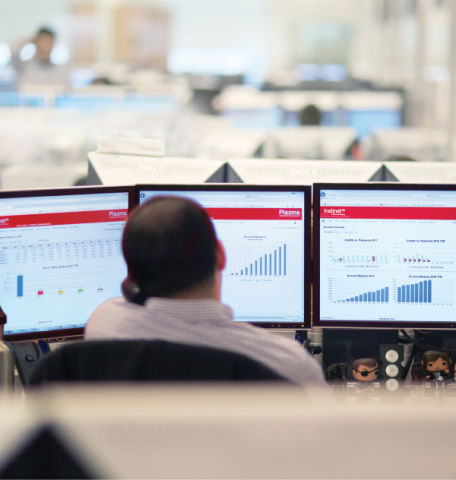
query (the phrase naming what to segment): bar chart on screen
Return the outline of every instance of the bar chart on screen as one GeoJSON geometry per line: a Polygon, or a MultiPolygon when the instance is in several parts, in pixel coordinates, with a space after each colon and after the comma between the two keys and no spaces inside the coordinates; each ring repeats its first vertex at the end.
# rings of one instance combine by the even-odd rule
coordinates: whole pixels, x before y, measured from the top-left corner
{"type": "Polygon", "coordinates": [[[391,254],[389,246],[381,243],[353,243],[346,241],[344,242],[328,242],[328,249],[329,259],[332,264],[387,264],[391,258],[391,254]]]}
{"type": "Polygon", "coordinates": [[[442,279],[437,276],[432,276],[428,279],[417,278],[417,280],[412,282],[393,279],[394,299],[395,303],[399,305],[411,304],[424,306],[427,305],[453,305],[454,301],[454,281],[442,279]]]}
{"type": "Polygon", "coordinates": [[[328,278],[328,292],[329,300],[333,303],[346,304],[346,303],[362,305],[368,303],[386,304],[390,302],[390,287],[387,281],[380,279],[371,279],[362,276],[357,278],[328,278]]]}
{"type": "Polygon", "coordinates": [[[453,244],[441,243],[436,242],[423,245],[418,245],[402,244],[393,244],[393,258],[394,262],[400,265],[409,265],[411,264],[415,266],[439,264],[443,265],[444,264],[450,265],[454,264],[455,258],[455,249],[453,244]]]}
{"type": "Polygon", "coordinates": [[[275,245],[263,245],[259,247],[251,245],[230,243],[225,246],[227,257],[227,266],[224,275],[234,277],[274,277],[287,275],[287,244],[275,245]]]}
{"type": "Polygon", "coordinates": [[[285,320],[298,322],[302,321],[304,313],[303,306],[304,293],[303,280],[303,263],[302,238],[293,231],[294,236],[285,241],[281,240],[280,229],[276,234],[272,230],[243,236],[245,240],[222,240],[226,253],[227,263],[222,275],[222,302],[233,308],[235,320],[257,322],[271,322],[285,320]]]}
{"type": "Polygon", "coordinates": [[[101,267],[86,267],[80,268],[76,265],[65,265],[47,269],[37,269],[20,272],[13,272],[7,273],[5,280],[5,293],[8,298],[23,298],[38,297],[42,298],[51,296],[95,294],[109,290],[110,284],[110,269],[101,267]]]}

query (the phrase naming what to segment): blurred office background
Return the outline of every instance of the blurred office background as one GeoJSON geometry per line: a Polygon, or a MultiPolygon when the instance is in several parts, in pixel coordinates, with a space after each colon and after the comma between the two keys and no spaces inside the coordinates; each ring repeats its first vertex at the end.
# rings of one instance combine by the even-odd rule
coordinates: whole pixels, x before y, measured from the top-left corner
{"type": "Polygon", "coordinates": [[[95,149],[98,134],[166,139],[166,155],[193,158],[283,158],[337,160],[384,160],[398,157],[423,161],[456,161],[456,27],[456,5],[450,0],[98,0],[0,0],[0,159],[2,188],[66,185],[85,175],[87,152],[95,149]],[[19,44],[21,61],[26,62],[34,57],[34,33],[44,25],[57,33],[50,62],[67,70],[66,83],[21,82],[10,59],[19,44]],[[316,106],[316,118],[302,112],[316,106]],[[43,172],[52,164],[54,179],[43,172]]]}

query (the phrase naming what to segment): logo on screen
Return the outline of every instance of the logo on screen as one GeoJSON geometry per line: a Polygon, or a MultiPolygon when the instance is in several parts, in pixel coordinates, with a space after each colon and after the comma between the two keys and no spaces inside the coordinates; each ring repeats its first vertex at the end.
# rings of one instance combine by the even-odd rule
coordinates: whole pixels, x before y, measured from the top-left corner
{"type": "Polygon", "coordinates": [[[324,208],[324,214],[336,215],[345,216],[345,209],[343,208],[328,208],[330,209],[324,208]]]}
{"type": "Polygon", "coordinates": [[[3,224],[9,222],[9,218],[2,218],[4,219],[0,219],[0,223],[3,224]]]}
{"type": "Polygon", "coordinates": [[[286,218],[293,217],[300,217],[301,215],[301,214],[300,210],[285,210],[281,209],[280,211],[279,209],[279,216],[282,217],[288,217],[286,218]]]}
{"type": "Polygon", "coordinates": [[[321,192],[320,195],[321,197],[325,197],[325,192],[321,192]]]}
{"type": "Polygon", "coordinates": [[[126,217],[127,215],[127,213],[125,212],[118,212],[110,211],[109,213],[109,217],[126,217]]]}
{"type": "Polygon", "coordinates": [[[145,193],[140,193],[140,198],[143,199],[146,197],[145,193]]]}

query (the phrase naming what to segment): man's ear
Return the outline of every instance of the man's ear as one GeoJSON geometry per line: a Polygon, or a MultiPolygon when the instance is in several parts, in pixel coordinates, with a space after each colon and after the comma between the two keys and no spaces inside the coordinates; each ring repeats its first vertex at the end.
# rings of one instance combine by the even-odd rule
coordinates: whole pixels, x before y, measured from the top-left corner
{"type": "Polygon", "coordinates": [[[220,240],[217,240],[216,250],[215,255],[216,253],[216,270],[221,271],[225,268],[226,264],[226,256],[224,248],[220,240]]]}

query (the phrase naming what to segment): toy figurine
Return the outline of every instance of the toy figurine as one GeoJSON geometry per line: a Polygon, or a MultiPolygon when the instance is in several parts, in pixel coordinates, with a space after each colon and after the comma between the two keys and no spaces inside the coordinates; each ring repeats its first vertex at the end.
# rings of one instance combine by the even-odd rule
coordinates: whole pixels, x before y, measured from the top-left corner
{"type": "Polygon", "coordinates": [[[423,381],[424,381],[423,374],[423,368],[421,363],[417,362],[415,362],[411,367],[411,384],[414,385],[422,385],[423,381]]]}
{"type": "Polygon", "coordinates": [[[452,377],[450,374],[450,378],[447,380],[447,384],[453,386],[451,387],[456,388],[456,363],[454,363],[453,368],[453,373],[452,377]]]}
{"type": "Polygon", "coordinates": [[[352,375],[358,382],[355,389],[359,401],[368,401],[373,399],[370,394],[374,392],[374,385],[373,381],[377,379],[379,372],[378,363],[375,359],[369,358],[363,358],[354,361],[352,365],[352,375]]]}
{"type": "Polygon", "coordinates": [[[451,363],[451,360],[448,354],[436,351],[426,351],[423,355],[422,361],[421,363],[424,370],[424,375],[426,380],[434,382],[444,382],[444,376],[450,372],[449,367],[451,363]]]}
{"type": "Polygon", "coordinates": [[[330,386],[333,390],[335,399],[339,402],[343,400],[345,395],[345,391],[347,383],[347,363],[341,363],[339,364],[333,364],[329,366],[325,373],[326,380],[330,386]]]}
{"type": "Polygon", "coordinates": [[[414,362],[411,366],[411,379],[410,392],[412,403],[417,403],[421,402],[424,396],[424,383],[423,368],[421,362],[414,362]]]}
{"type": "Polygon", "coordinates": [[[456,397],[456,364],[454,361],[453,363],[453,369],[450,374],[448,380],[445,381],[445,387],[446,391],[445,396],[452,397],[456,397]]]}

